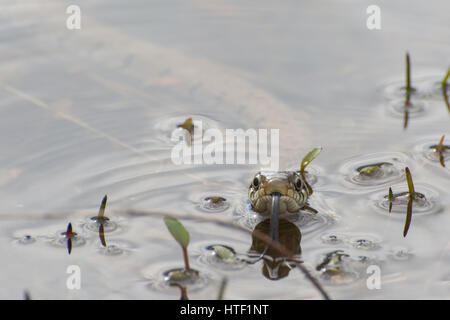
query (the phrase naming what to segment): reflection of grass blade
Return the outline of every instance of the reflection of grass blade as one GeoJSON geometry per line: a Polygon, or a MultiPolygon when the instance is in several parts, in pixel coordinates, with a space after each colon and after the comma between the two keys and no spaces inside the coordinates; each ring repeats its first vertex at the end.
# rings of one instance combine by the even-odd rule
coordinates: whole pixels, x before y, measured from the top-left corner
{"type": "Polygon", "coordinates": [[[105,212],[105,209],[107,200],[107,196],[106,194],[102,200],[101,205],[100,207],[98,216],[101,217],[103,217],[105,212]]]}
{"type": "Polygon", "coordinates": [[[25,290],[24,293],[24,300],[32,300],[31,296],[28,290],[25,290]]]}
{"type": "Polygon", "coordinates": [[[218,296],[217,300],[223,300],[224,294],[228,281],[229,280],[225,277],[224,277],[221,282],[218,294],[218,296]]]}
{"type": "Polygon", "coordinates": [[[69,255],[71,254],[72,246],[72,242],[71,238],[68,238],[67,241],[67,246],[69,255]]]}
{"type": "Polygon", "coordinates": [[[410,195],[407,206],[407,211],[403,235],[405,238],[407,234],[411,223],[412,213],[412,207],[413,199],[411,195],[410,195]]]}
{"type": "Polygon", "coordinates": [[[101,243],[105,248],[106,246],[106,242],[104,232],[104,228],[103,224],[100,224],[99,229],[99,235],[101,243]]]}
{"type": "Polygon", "coordinates": [[[179,288],[181,293],[180,300],[189,300],[187,293],[187,289],[186,287],[181,285],[177,283],[171,283],[170,286],[178,287],[179,288]]]}
{"type": "Polygon", "coordinates": [[[300,172],[303,173],[305,168],[309,165],[309,163],[315,159],[319,154],[322,150],[322,147],[318,147],[313,149],[302,159],[301,164],[300,172]]]}
{"type": "Polygon", "coordinates": [[[443,166],[441,167],[445,167],[444,157],[442,152],[440,152],[439,154],[439,158],[440,164],[443,166]]]}
{"type": "Polygon", "coordinates": [[[404,118],[404,122],[403,129],[406,129],[408,124],[409,117],[409,113],[407,109],[406,110],[407,106],[408,105],[405,105],[404,118]]]}
{"type": "Polygon", "coordinates": [[[180,286],[181,293],[180,300],[189,300],[187,293],[187,288],[184,286],[180,286]]]}
{"type": "Polygon", "coordinates": [[[389,213],[391,213],[392,209],[393,202],[394,198],[391,186],[389,189],[388,199],[389,203],[389,213]]]}
{"type": "Polygon", "coordinates": [[[408,167],[406,167],[405,170],[406,176],[410,197],[414,197],[415,192],[413,183],[410,171],[408,167]]]}

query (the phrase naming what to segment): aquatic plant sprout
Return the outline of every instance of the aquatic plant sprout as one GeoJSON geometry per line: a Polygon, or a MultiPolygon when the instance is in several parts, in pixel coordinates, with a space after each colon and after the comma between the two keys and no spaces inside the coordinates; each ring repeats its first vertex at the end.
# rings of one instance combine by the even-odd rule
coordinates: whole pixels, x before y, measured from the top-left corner
{"type": "Polygon", "coordinates": [[[406,92],[406,98],[405,105],[409,105],[410,101],[410,94],[412,90],[411,83],[411,78],[410,74],[411,72],[410,57],[408,51],[406,54],[406,84],[405,88],[406,92]]]}
{"type": "Polygon", "coordinates": [[[103,198],[100,206],[98,215],[95,217],[90,218],[95,221],[99,224],[99,236],[102,246],[106,247],[106,243],[104,231],[104,224],[110,219],[104,216],[106,207],[107,200],[107,196],[106,194],[103,198]]]}
{"type": "Polygon", "coordinates": [[[107,196],[106,194],[103,198],[100,206],[98,215],[96,217],[92,217],[91,219],[101,224],[102,224],[109,220],[110,219],[104,216],[105,212],[106,205],[107,201],[107,196]]]}
{"type": "Polygon", "coordinates": [[[405,170],[406,179],[408,187],[408,192],[404,192],[400,194],[394,195],[390,186],[389,191],[387,198],[389,203],[389,212],[391,212],[393,203],[396,197],[407,194],[408,196],[407,209],[405,223],[403,232],[403,236],[406,237],[411,223],[412,215],[412,209],[413,201],[424,196],[419,193],[416,193],[414,187],[412,177],[410,171],[408,167],[406,167],[405,170]]]}
{"type": "Polygon", "coordinates": [[[177,125],[178,128],[181,128],[186,130],[186,142],[188,146],[191,146],[194,133],[194,126],[192,118],[189,118],[185,120],[184,123],[177,125]]]}
{"type": "Polygon", "coordinates": [[[445,136],[446,135],[443,135],[440,140],[438,144],[435,148],[435,152],[437,152],[439,157],[440,165],[441,163],[442,167],[445,167],[444,157],[443,153],[444,147],[443,143],[445,136]]]}
{"type": "Polygon", "coordinates": [[[67,247],[69,255],[71,254],[72,248],[72,238],[76,236],[77,235],[76,233],[72,231],[72,224],[69,222],[66,232],[61,233],[66,237],[67,241],[67,247]]]}
{"type": "Polygon", "coordinates": [[[405,109],[404,114],[404,122],[403,129],[406,129],[408,124],[409,115],[408,106],[409,108],[411,104],[410,101],[411,91],[413,90],[411,86],[411,78],[410,73],[411,69],[410,62],[410,57],[408,51],[406,54],[406,83],[405,88],[406,96],[404,105],[405,109]]]}
{"type": "Polygon", "coordinates": [[[106,204],[107,200],[107,196],[106,194],[102,200],[101,205],[100,207],[98,216],[101,217],[103,217],[105,212],[106,204]]]}
{"type": "Polygon", "coordinates": [[[323,148],[321,147],[317,147],[313,149],[302,159],[301,163],[300,172],[301,173],[303,173],[307,166],[319,155],[323,148]]]}
{"type": "Polygon", "coordinates": [[[190,270],[189,260],[187,252],[187,247],[189,244],[190,240],[190,236],[188,232],[185,228],[176,218],[171,218],[173,217],[166,216],[165,218],[164,216],[164,221],[169,231],[176,241],[179,243],[183,250],[184,259],[185,263],[185,268],[186,270],[190,270]]]}

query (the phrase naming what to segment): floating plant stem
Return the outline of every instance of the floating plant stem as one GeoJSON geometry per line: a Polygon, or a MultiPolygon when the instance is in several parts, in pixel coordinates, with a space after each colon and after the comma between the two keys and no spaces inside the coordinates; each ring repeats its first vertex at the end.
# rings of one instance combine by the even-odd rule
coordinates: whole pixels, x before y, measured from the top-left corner
{"type": "Polygon", "coordinates": [[[177,219],[168,216],[164,217],[164,221],[169,231],[177,242],[179,243],[182,248],[185,265],[185,270],[190,271],[191,269],[189,263],[189,259],[187,249],[190,240],[190,236],[188,232],[184,227],[177,219]]]}

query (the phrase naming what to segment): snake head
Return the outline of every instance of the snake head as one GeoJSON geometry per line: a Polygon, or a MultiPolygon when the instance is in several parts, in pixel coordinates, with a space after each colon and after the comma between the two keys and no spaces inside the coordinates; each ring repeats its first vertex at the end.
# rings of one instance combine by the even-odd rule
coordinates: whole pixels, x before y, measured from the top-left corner
{"type": "Polygon", "coordinates": [[[279,213],[281,214],[297,212],[298,211],[305,206],[308,198],[308,192],[305,184],[300,175],[294,171],[285,171],[281,172],[258,172],[254,177],[249,188],[249,199],[253,210],[265,216],[271,215],[272,194],[280,194],[280,204],[279,213]]]}

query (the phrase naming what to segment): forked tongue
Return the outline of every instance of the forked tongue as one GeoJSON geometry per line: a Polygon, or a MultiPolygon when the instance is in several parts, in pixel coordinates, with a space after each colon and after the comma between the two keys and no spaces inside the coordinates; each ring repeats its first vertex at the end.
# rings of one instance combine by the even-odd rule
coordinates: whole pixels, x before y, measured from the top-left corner
{"type": "Polygon", "coordinates": [[[276,192],[275,192],[271,194],[272,196],[271,214],[270,225],[270,236],[272,240],[278,242],[279,240],[279,213],[280,207],[279,203],[281,195],[280,193],[276,192]]]}

